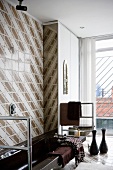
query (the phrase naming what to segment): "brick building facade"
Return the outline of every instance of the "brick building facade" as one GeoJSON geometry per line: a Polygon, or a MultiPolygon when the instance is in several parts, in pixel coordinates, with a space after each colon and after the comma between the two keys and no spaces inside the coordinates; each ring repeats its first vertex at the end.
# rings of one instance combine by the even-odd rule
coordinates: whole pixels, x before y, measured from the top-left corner
{"type": "Polygon", "coordinates": [[[96,100],[96,116],[99,117],[113,117],[113,85],[112,88],[110,97],[97,97],[96,100]]]}

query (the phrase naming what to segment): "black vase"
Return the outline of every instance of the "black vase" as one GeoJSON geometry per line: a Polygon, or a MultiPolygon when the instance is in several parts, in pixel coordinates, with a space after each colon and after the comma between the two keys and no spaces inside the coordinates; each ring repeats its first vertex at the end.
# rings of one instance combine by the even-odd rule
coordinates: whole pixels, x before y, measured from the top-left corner
{"type": "Polygon", "coordinates": [[[104,128],[100,129],[102,130],[102,139],[99,149],[101,154],[106,153],[107,153],[108,149],[105,138],[105,133],[106,129],[104,128]]]}
{"type": "Polygon", "coordinates": [[[89,149],[90,154],[93,155],[97,155],[99,151],[96,141],[96,130],[93,130],[92,133],[92,141],[91,145],[89,149]]]}

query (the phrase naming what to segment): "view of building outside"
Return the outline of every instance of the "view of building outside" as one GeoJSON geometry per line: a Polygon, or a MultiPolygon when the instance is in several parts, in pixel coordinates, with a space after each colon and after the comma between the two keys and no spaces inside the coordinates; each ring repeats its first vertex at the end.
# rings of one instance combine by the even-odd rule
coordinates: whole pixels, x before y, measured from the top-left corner
{"type": "Polygon", "coordinates": [[[104,40],[97,40],[96,43],[96,118],[97,128],[101,128],[104,127],[108,129],[112,129],[113,127],[113,39],[106,39],[104,40]]]}

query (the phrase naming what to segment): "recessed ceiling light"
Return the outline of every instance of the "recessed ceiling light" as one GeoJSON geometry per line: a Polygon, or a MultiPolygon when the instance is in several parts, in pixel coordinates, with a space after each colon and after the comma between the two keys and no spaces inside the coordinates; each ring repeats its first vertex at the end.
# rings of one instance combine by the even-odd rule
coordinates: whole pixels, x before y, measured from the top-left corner
{"type": "Polygon", "coordinates": [[[80,29],[84,29],[86,27],[81,26],[80,29]]]}

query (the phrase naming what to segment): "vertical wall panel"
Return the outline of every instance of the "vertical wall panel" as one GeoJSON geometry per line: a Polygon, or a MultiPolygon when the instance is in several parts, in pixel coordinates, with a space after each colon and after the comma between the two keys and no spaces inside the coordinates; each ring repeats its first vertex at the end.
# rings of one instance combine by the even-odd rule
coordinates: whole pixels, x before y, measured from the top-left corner
{"type": "Polygon", "coordinates": [[[45,127],[44,128],[45,132],[52,130],[56,128],[58,128],[58,45],[57,24],[52,24],[54,25],[45,25],[44,28],[44,123],[45,127]]]}
{"type": "Polygon", "coordinates": [[[70,52],[71,54],[70,47],[70,31],[65,27],[61,24],[59,24],[59,28],[58,33],[59,37],[58,42],[58,48],[59,52],[58,57],[59,62],[58,67],[59,83],[59,101],[62,102],[68,102],[70,99],[70,82],[71,78],[70,73],[70,69],[71,65],[70,60],[70,52]],[[67,61],[68,73],[68,94],[63,94],[63,63],[65,59],[67,61]]]}
{"type": "Polygon", "coordinates": [[[71,90],[71,95],[70,97],[71,101],[78,101],[79,99],[79,62],[78,47],[78,39],[72,32],[71,34],[71,56],[70,58],[71,60],[70,64],[71,62],[70,66],[71,64],[70,69],[70,71],[71,75],[70,73],[71,78],[70,82],[71,90]]]}
{"type": "MultiPolygon", "coordinates": [[[[78,101],[79,99],[79,64],[78,47],[78,39],[73,33],[60,23],[59,22],[58,33],[58,125],[60,125],[60,108],[60,103],[63,103],[71,101],[78,101]],[[65,59],[67,61],[68,73],[68,94],[63,94],[63,63],[65,59]]],[[[59,134],[60,132],[60,126],[59,127],[59,134]]]]}
{"type": "Polygon", "coordinates": [[[58,42],[58,49],[59,51],[58,56],[59,62],[58,66],[59,80],[59,102],[65,102],[74,101],[78,101],[79,97],[79,64],[78,47],[78,38],[70,31],[64,26],[63,25],[59,23],[59,29],[58,33],[59,37],[58,42]],[[63,63],[65,59],[67,61],[68,71],[68,94],[63,94],[63,63]]]}

